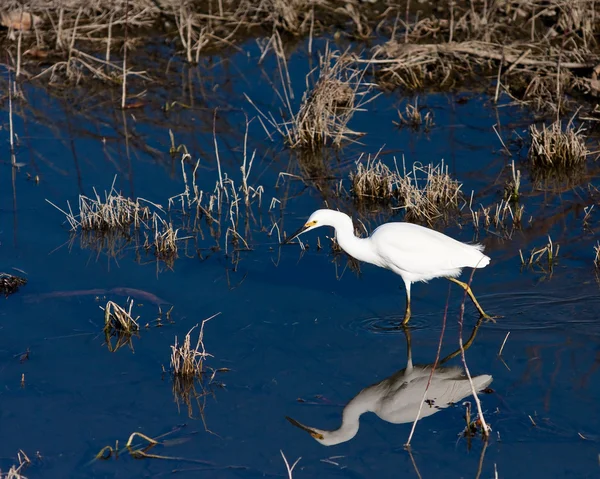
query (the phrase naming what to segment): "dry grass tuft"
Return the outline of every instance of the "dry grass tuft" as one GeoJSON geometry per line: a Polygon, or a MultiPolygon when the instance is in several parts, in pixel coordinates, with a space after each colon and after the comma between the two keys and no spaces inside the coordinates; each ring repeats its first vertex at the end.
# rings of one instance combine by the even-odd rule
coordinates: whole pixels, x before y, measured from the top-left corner
{"type": "Polygon", "coordinates": [[[178,344],[178,340],[175,336],[175,343],[171,347],[171,357],[170,366],[173,376],[183,379],[200,379],[204,373],[204,368],[203,366],[205,359],[212,356],[206,352],[203,341],[204,335],[204,327],[206,323],[218,315],[214,315],[202,321],[195,347],[192,346],[191,339],[191,332],[198,327],[197,323],[185,336],[183,344],[178,344]]]}
{"type": "MultiPolygon", "coordinates": [[[[204,422],[205,399],[209,393],[203,385],[203,380],[206,373],[204,363],[206,359],[213,356],[206,352],[203,341],[205,323],[217,316],[218,313],[202,321],[195,347],[191,344],[191,332],[199,326],[194,326],[186,335],[183,344],[179,344],[176,336],[175,343],[171,347],[170,369],[173,381],[172,390],[178,410],[182,404],[187,408],[188,417],[193,418],[195,406],[204,422]]],[[[210,379],[211,383],[217,371],[213,371],[210,379]]]]}
{"type": "Polygon", "coordinates": [[[594,245],[594,249],[595,255],[594,264],[596,268],[600,269],[600,243],[599,241],[595,247],[594,245]]]}
{"type": "Polygon", "coordinates": [[[73,212],[69,203],[67,212],[47,200],[53,206],[64,214],[73,232],[78,230],[99,232],[122,231],[128,232],[131,226],[137,229],[152,216],[149,206],[142,206],[139,201],[146,201],[142,199],[133,200],[124,196],[115,189],[116,177],[110,191],[105,193],[103,200],[94,188],[94,198],[83,195],[79,195],[79,214],[73,212]]]}
{"type": "Polygon", "coordinates": [[[396,188],[399,178],[397,172],[393,171],[386,165],[375,155],[373,158],[369,155],[365,164],[361,163],[362,155],[356,163],[356,171],[351,172],[349,176],[351,183],[351,192],[357,202],[366,206],[374,204],[383,205],[389,204],[396,196],[396,188]]]}
{"type": "Polygon", "coordinates": [[[19,288],[27,283],[27,279],[6,273],[0,272],[0,294],[4,294],[6,297],[16,292],[19,288]]]}
{"type": "Polygon", "coordinates": [[[172,265],[177,256],[178,249],[177,242],[181,239],[187,239],[185,238],[179,238],[178,235],[179,229],[174,229],[172,223],[165,220],[155,213],[152,220],[154,236],[152,242],[146,233],[146,237],[144,247],[148,252],[151,248],[157,258],[164,261],[168,264],[172,265]]]}
{"type": "Polygon", "coordinates": [[[364,106],[376,97],[368,97],[374,85],[363,81],[367,69],[358,69],[356,57],[347,52],[341,53],[336,50],[331,50],[328,45],[324,53],[320,55],[317,81],[313,80],[315,69],[306,76],[307,89],[302,98],[298,111],[294,111],[290,101],[294,96],[289,81],[287,66],[281,59],[283,54],[278,55],[283,88],[283,93],[276,92],[283,104],[286,111],[281,116],[290,120],[278,121],[271,115],[267,116],[257,108],[258,114],[282,136],[290,147],[314,150],[331,145],[338,147],[347,142],[354,141],[363,134],[349,129],[348,124],[356,112],[364,110],[364,106]]]}
{"type": "Polygon", "coordinates": [[[132,313],[133,303],[133,299],[128,299],[128,308],[127,310],[112,301],[108,301],[106,305],[103,309],[105,322],[104,328],[105,340],[109,351],[114,352],[118,350],[125,345],[129,345],[133,351],[133,348],[131,340],[133,335],[139,333],[139,326],[138,322],[139,316],[134,319],[132,313]],[[111,338],[116,337],[116,342],[114,345],[111,338]]]}
{"type": "Polygon", "coordinates": [[[397,185],[399,206],[404,209],[406,221],[425,223],[432,225],[440,220],[448,220],[450,214],[458,212],[460,203],[464,198],[461,190],[462,185],[448,174],[448,168],[443,161],[437,165],[430,164],[426,165],[414,164],[411,172],[404,171],[404,175],[400,177],[397,185]]]}
{"type": "Polygon", "coordinates": [[[414,104],[407,103],[404,114],[403,115],[399,109],[398,112],[399,122],[392,122],[400,128],[409,127],[415,131],[422,129],[427,133],[434,125],[433,115],[432,111],[428,111],[423,115],[421,111],[425,108],[418,106],[418,98],[416,98],[414,104]]]}
{"type": "Polygon", "coordinates": [[[575,129],[570,122],[563,131],[560,121],[556,121],[549,126],[543,126],[540,130],[534,125],[529,126],[531,144],[528,155],[532,182],[535,189],[559,191],[565,188],[570,189],[582,180],[587,169],[587,157],[590,153],[586,145],[582,127],[575,129]]]}
{"type": "Polygon", "coordinates": [[[392,206],[392,208],[404,210],[406,221],[432,225],[441,220],[448,220],[451,213],[459,211],[459,203],[464,200],[461,190],[462,184],[452,178],[448,172],[448,168],[443,161],[437,165],[432,164],[424,165],[415,162],[411,171],[406,171],[405,166],[403,174],[398,171],[397,164],[394,171],[383,163],[376,155],[373,159],[369,156],[365,165],[358,160],[356,170],[350,173],[350,179],[352,183],[352,194],[358,206],[367,208],[392,206]]]}
{"type": "Polygon", "coordinates": [[[567,171],[573,168],[579,168],[585,164],[587,157],[590,153],[586,145],[582,127],[576,129],[570,124],[563,130],[562,125],[560,121],[556,121],[549,126],[544,125],[540,130],[536,125],[531,125],[529,129],[531,140],[531,145],[529,151],[529,158],[533,169],[537,169],[567,171]]]}

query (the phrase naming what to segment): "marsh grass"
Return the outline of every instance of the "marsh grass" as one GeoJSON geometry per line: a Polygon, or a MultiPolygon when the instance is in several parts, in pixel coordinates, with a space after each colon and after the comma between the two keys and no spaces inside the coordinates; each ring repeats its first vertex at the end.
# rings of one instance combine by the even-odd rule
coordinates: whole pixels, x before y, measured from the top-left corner
{"type": "Polygon", "coordinates": [[[514,229],[521,227],[525,208],[517,203],[512,203],[507,200],[502,200],[498,203],[486,207],[482,205],[474,209],[472,203],[473,198],[472,195],[469,205],[473,226],[477,232],[481,227],[488,231],[493,227],[500,236],[504,238],[511,238],[514,229]]]}
{"type": "Polygon", "coordinates": [[[127,344],[133,351],[132,337],[138,333],[140,328],[138,322],[139,316],[134,318],[132,312],[134,300],[128,299],[126,309],[112,301],[108,301],[106,305],[103,309],[104,313],[104,327],[103,331],[105,335],[105,341],[110,352],[115,352],[127,344]],[[113,338],[117,339],[113,345],[113,338]]]}
{"type": "Polygon", "coordinates": [[[152,241],[146,232],[144,247],[147,251],[152,250],[155,256],[169,265],[172,266],[177,257],[178,247],[177,243],[182,239],[188,239],[178,237],[179,229],[174,229],[172,223],[165,220],[155,213],[152,218],[152,229],[154,233],[152,241]]]}
{"type": "MultiPolygon", "coordinates": [[[[425,165],[418,163],[414,163],[411,170],[407,170],[405,164],[401,174],[395,159],[393,170],[384,163],[377,156],[368,156],[366,162],[361,161],[362,157],[357,161],[355,170],[350,172],[349,176],[351,183],[351,193],[358,207],[363,210],[368,209],[374,212],[383,207],[389,207],[395,210],[402,210],[406,221],[418,223],[425,223],[431,226],[441,220],[448,221],[453,213],[460,212],[460,204],[464,199],[461,189],[462,185],[449,174],[447,165],[443,161],[436,165],[432,163],[425,165]]],[[[338,193],[342,192],[344,188],[338,188],[338,193]]]]}
{"type": "MultiPolygon", "coordinates": [[[[217,313],[198,324],[189,330],[181,344],[180,344],[176,335],[174,343],[171,347],[170,370],[172,378],[172,390],[178,410],[182,404],[187,408],[188,417],[194,417],[194,405],[198,409],[200,417],[204,420],[204,414],[205,400],[209,392],[204,386],[204,377],[207,372],[204,364],[206,359],[213,356],[206,352],[204,341],[204,330],[205,324],[221,313],[217,313]],[[198,336],[195,346],[192,345],[192,332],[198,328],[198,336]]],[[[215,371],[213,371],[210,380],[214,379],[215,371]]]]}
{"type": "Polygon", "coordinates": [[[133,200],[124,196],[115,188],[116,176],[110,190],[104,193],[103,199],[94,187],[94,196],[90,197],[83,195],[79,195],[79,209],[77,213],[73,212],[71,205],[67,202],[67,212],[46,199],[52,206],[64,214],[66,219],[70,226],[72,231],[82,230],[87,231],[103,232],[114,231],[129,232],[130,228],[138,229],[151,218],[151,209],[148,204],[161,209],[161,207],[141,198],[133,200]],[[147,205],[141,205],[144,201],[147,205]]]}
{"type": "Polygon", "coordinates": [[[20,287],[27,284],[27,279],[10,274],[2,272],[0,272],[0,294],[4,294],[6,298],[7,297],[12,294],[18,291],[20,287]]]}
{"type": "Polygon", "coordinates": [[[594,260],[594,264],[596,268],[600,269],[600,242],[598,242],[596,246],[594,246],[595,257],[594,260]]]}
{"type": "Polygon", "coordinates": [[[375,46],[371,61],[379,83],[386,88],[399,87],[410,92],[428,89],[438,91],[480,85],[487,87],[497,103],[502,94],[517,102],[552,113],[556,117],[574,104],[565,94],[578,91],[597,95],[600,90],[597,72],[589,73],[596,65],[598,24],[595,3],[590,0],[553,0],[542,4],[525,0],[517,0],[509,2],[484,2],[477,5],[473,2],[438,2],[433,9],[423,10],[418,1],[389,7],[377,30],[389,32],[390,41],[375,46]]]}
{"type": "Polygon", "coordinates": [[[413,164],[412,170],[407,172],[404,167],[404,174],[400,176],[397,185],[397,191],[399,207],[404,210],[406,221],[421,223],[432,225],[441,220],[448,221],[452,214],[458,213],[460,209],[460,204],[464,199],[461,189],[462,185],[449,174],[447,165],[443,161],[437,165],[432,164],[424,165],[417,163],[413,164]]]}
{"type": "Polygon", "coordinates": [[[282,120],[277,120],[272,113],[264,113],[246,96],[249,102],[257,109],[266,132],[271,136],[267,124],[282,136],[290,148],[314,150],[329,146],[339,147],[348,142],[352,142],[364,134],[350,129],[348,125],[355,113],[365,110],[365,105],[374,99],[375,95],[369,96],[374,85],[364,81],[366,69],[358,67],[355,57],[347,51],[342,53],[332,49],[327,45],[324,52],[319,56],[319,66],[311,71],[306,77],[306,88],[297,110],[292,106],[293,92],[280,37],[274,43],[277,47],[277,56],[282,87],[281,92],[274,87],[285,111],[280,114],[282,120]]]}
{"type": "Polygon", "coordinates": [[[559,253],[560,247],[558,243],[554,243],[549,235],[548,238],[548,242],[545,246],[538,248],[534,248],[530,253],[528,258],[526,260],[521,250],[519,250],[521,261],[521,265],[524,267],[528,267],[539,266],[545,272],[552,272],[553,268],[556,264],[559,253]]]}
{"type": "Polygon", "coordinates": [[[213,316],[202,321],[198,333],[198,338],[195,346],[192,346],[191,334],[199,326],[198,324],[191,328],[186,335],[182,344],[179,344],[176,336],[175,341],[171,348],[171,355],[170,366],[173,376],[185,379],[201,378],[205,371],[203,366],[205,359],[212,356],[206,352],[203,340],[204,338],[204,327],[206,322],[215,317],[213,316]]]}
{"type": "Polygon", "coordinates": [[[378,154],[372,157],[368,156],[366,162],[362,163],[363,155],[357,160],[355,171],[350,172],[349,177],[351,184],[351,192],[356,202],[363,206],[368,207],[374,205],[384,206],[390,204],[397,195],[397,185],[399,181],[399,176],[397,171],[392,170],[384,163],[379,159],[378,154]]]}
{"type": "Polygon", "coordinates": [[[415,100],[414,104],[407,103],[404,113],[399,110],[397,111],[398,115],[398,121],[393,122],[398,128],[408,127],[415,131],[419,131],[422,127],[425,132],[429,132],[434,125],[433,111],[427,111],[423,114],[422,112],[425,107],[419,107],[418,102],[418,96],[415,100]]]}
{"type": "Polygon", "coordinates": [[[571,122],[563,129],[561,121],[557,121],[548,126],[544,125],[540,128],[533,124],[529,128],[531,143],[528,155],[532,169],[557,172],[568,172],[572,170],[579,170],[584,167],[588,156],[590,152],[586,145],[582,127],[575,129],[571,122]]]}

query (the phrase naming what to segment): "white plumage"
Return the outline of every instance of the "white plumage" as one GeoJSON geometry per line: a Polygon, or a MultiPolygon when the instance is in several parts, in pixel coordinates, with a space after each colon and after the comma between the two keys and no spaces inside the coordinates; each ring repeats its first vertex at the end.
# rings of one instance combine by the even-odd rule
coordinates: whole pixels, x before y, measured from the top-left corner
{"type": "Polygon", "coordinates": [[[395,222],[381,225],[367,238],[359,238],[355,236],[351,218],[342,212],[326,209],[314,211],[303,227],[285,242],[289,242],[300,234],[320,226],[330,226],[334,228],[338,244],[348,254],[356,259],[388,269],[401,276],[405,284],[407,296],[406,312],[403,324],[408,323],[411,314],[410,299],[411,283],[416,282],[425,282],[435,278],[444,277],[460,285],[469,295],[482,316],[488,319],[493,319],[484,312],[467,284],[455,279],[465,267],[482,268],[489,264],[490,258],[482,252],[484,246],[463,243],[434,230],[409,223],[395,222]]]}

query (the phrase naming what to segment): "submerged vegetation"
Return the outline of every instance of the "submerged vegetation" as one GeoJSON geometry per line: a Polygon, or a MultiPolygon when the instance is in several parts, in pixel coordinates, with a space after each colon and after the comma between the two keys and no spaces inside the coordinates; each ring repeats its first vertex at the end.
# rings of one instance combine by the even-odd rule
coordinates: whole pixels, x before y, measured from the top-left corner
{"type": "Polygon", "coordinates": [[[21,286],[27,284],[27,279],[21,277],[6,273],[0,271],[0,294],[4,294],[6,297],[18,291],[21,286]]]}

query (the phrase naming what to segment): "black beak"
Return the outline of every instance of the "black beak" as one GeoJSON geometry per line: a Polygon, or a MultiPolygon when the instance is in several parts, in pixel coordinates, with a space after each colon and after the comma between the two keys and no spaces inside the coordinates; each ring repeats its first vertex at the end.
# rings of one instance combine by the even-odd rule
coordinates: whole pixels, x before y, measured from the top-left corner
{"type": "Polygon", "coordinates": [[[284,417],[293,425],[307,432],[312,435],[317,433],[313,430],[306,426],[300,423],[294,419],[288,416],[284,417]]]}
{"type": "Polygon", "coordinates": [[[305,225],[303,226],[298,230],[291,236],[283,241],[282,244],[283,245],[291,243],[292,239],[293,240],[301,234],[308,228],[305,223],[305,225]]]}

